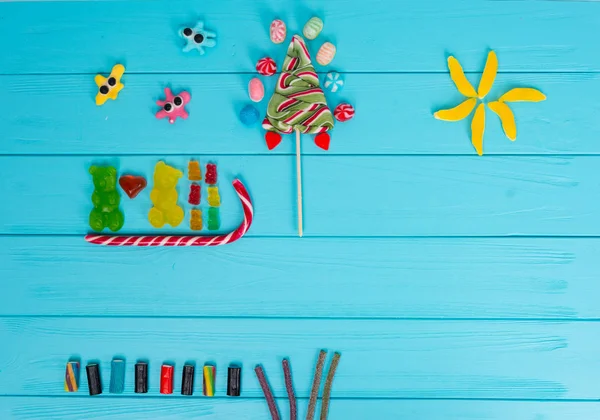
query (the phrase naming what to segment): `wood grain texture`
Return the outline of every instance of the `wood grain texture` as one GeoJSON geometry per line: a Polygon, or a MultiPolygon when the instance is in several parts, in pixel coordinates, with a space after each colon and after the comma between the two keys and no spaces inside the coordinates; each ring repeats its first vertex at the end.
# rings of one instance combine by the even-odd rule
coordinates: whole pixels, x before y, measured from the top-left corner
{"type": "MultiPolygon", "coordinates": [[[[59,418],[65,420],[77,420],[85,418],[97,418],[115,420],[146,420],[150,418],[156,420],[194,419],[209,420],[235,419],[244,420],[263,420],[269,417],[266,404],[263,400],[240,398],[232,399],[175,398],[135,398],[121,397],[108,399],[104,396],[91,398],[74,398],[70,396],[49,398],[31,397],[0,397],[0,416],[16,420],[42,420],[59,418]]],[[[545,420],[592,419],[600,417],[600,402],[525,402],[503,401],[447,401],[425,400],[356,400],[332,399],[329,420],[363,420],[379,416],[378,418],[400,418],[438,420],[524,420],[541,419],[545,420]]],[[[279,407],[282,418],[288,418],[289,408],[285,399],[278,399],[279,407]]],[[[306,400],[299,400],[299,418],[304,418],[306,407],[306,400]]]]}
{"type": "Polygon", "coordinates": [[[268,39],[268,25],[274,17],[285,19],[289,28],[288,34],[299,32],[306,21],[314,14],[325,18],[324,32],[315,42],[309,43],[314,55],[323,41],[332,41],[338,46],[338,54],[333,64],[341,70],[358,72],[405,71],[445,71],[444,54],[457,53],[468,71],[481,71],[487,49],[493,48],[500,52],[502,71],[599,71],[600,66],[595,39],[587,35],[597,29],[598,4],[594,2],[514,2],[473,0],[457,2],[436,1],[386,0],[375,4],[350,0],[307,1],[282,3],[276,0],[210,2],[198,3],[191,0],[145,2],[143,8],[138,1],[119,2],[27,3],[1,4],[2,34],[11,35],[0,37],[0,68],[3,74],[42,73],[94,73],[111,68],[115,61],[123,61],[130,72],[253,72],[255,62],[267,53],[281,59],[286,47],[275,47],[268,39]],[[179,27],[193,23],[201,17],[218,33],[218,46],[205,57],[190,57],[181,52],[182,41],[176,33],[179,27]]]}
{"type": "MultiPolygon", "coordinates": [[[[343,354],[335,380],[330,419],[491,420],[600,419],[598,267],[600,227],[598,191],[600,63],[596,38],[600,2],[571,1],[399,0],[257,1],[118,0],[114,1],[0,3],[0,243],[0,419],[265,419],[269,414],[252,369],[262,362],[275,390],[283,416],[288,416],[280,359],[290,357],[303,418],[318,350],[324,347],[343,354]],[[88,166],[110,162],[122,172],[150,176],[158,159],[184,169],[190,157],[219,164],[222,231],[236,228],[243,214],[229,182],[240,175],[253,197],[257,216],[248,237],[231,246],[214,249],[108,249],[84,244],[92,190],[88,166]],[[247,100],[246,87],[258,59],[268,55],[281,63],[286,47],[271,44],[267,27],[274,16],[285,20],[293,35],[315,14],[325,19],[325,31],[308,45],[314,55],[323,41],[335,42],[339,52],[330,68],[316,67],[320,74],[333,69],[345,73],[347,85],[341,95],[327,97],[331,107],[345,100],[357,107],[355,120],[335,126],[330,152],[321,152],[307,135],[303,140],[305,239],[296,239],[295,170],[291,137],[272,153],[266,151],[261,127],[243,128],[236,115],[247,100]],[[489,100],[514,87],[535,86],[548,96],[546,103],[513,105],[519,138],[513,144],[504,137],[497,117],[488,112],[483,158],[476,157],[469,140],[469,119],[454,124],[433,120],[432,112],[461,102],[445,68],[447,55],[455,54],[476,86],[489,48],[497,51],[501,70],[489,100]],[[110,360],[118,354],[127,359],[126,395],[88,398],[84,372],[79,394],[67,396],[63,390],[64,365],[70,357],[100,361],[105,389],[108,385],[110,360]],[[217,399],[202,398],[198,380],[194,398],[158,395],[159,365],[165,360],[176,363],[175,390],[179,390],[183,363],[217,362],[217,399]],[[178,28],[200,19],[218,33],[218,46],[204,57],[182,54],[178,28]],[[191,91],[190,118],[172,126],[153,117],[164,86],[191,91]],[[107,72],[117,61],[126,65],[125,88],[118,100],[96,108],[93,75],[107,72]],[[226,366],[235,361],[244,366],[242,399],[225,398],[226,366]],[[133,364],[138,357],[150,361],[150,395],[132,394],[133,364]]],[[[123,196],[127,232],[187,233],[187,219],[179,229],[158,231],[148,228],[149,188],[133,201],[123,196]]],[[[189,182],[180,181],[180,204],[186,201],[189,182]]],[[[264,78],[269,95],[276,78],[264,78]]]]}
{"type": "Polygon", "coordinates": [[[0,318],[0,341],[12,345],[0,347],[0,393],[24,395],[63,395],[64,364],[69,357],[79,356],[85,364],[91,359],[100,361],[104,381],[108,381],[110,361],[117,354],[127,356],[126,394],[133,394],[132,366],[137,357],[149,360],[150,393],[156,395],[161,362],[168,360],[176,364],[175,389],[180,389],[181,367],[187,359],[202,364],[209,360],[217,365],[216,395],[225,396],[227,364],[235,361],[243,364],[242,388],[245,397],[261,397],[262,393],[252,370],[258,362],[264,366],[276,396],[286,396],[281,369],[281,358],[289,357],[293,365],[296,395],[308,398],[315,361],[320,348],[342,351],[341,362],[337,371],[332,396],[336,398],[487,398],[510,399],[599,399],[600,387],[597,381],[600,365],[597,355],[600,348],[600,324],[593,322],[564,323],[550,322],[504,322],[357,320],[317,320],[185,319],[174,321],[169,319],[85,318],[29,318],[0,318]]]}
{"type": "MultiPolygon", "coordinates": [[[[367,157],[307,156],[303,158],[305,230],[306,236],[432,236],[543,235],[600,235],[600,201],[592,199],[600,189],[596,178],[598,157],[419,157],[397,156],[367,157]]],[[[122,173],[131,172],[146,175],[150,181],[154,165],[161,158],[154,156],[127,156],[110,158],[49,156],[15,157],[0,157],[0,197],[11,197],[11,205],[0,208],[0,234],[83,234],[87,232],[93,186],[87,170],[92,163],[108,162],[117,165],[122,173]],[[27,177],[22,176],[22,168],[27,168],[27,177]],[[43,178],[51,181],[42,185],[43,178]]],[[[242,219],[242,209],[229,183],[241,172],[256,206],[255,221],[248,234],[252,236],[296,236],[294,160],[291,156],[257,156],[249,157],[221,156],[200,158],[217,162],[220,169],[220,190],[222,194],[222,228],[226,231],[235,228],[242,219]]],[[[125,197],[122,201],[127,220],[123,232],[190,232],[187,220],[176,229],[151,230],[146,213],[150,209],[149,188],[132,201],[125,197]]],[[[171,156],[165,161],[180,168],[186,168],[189,156],[171,156]]],[[[187,198],[187,180],[179,183],[181,205],[187,198]]]]}
{"type": "Polygon", "coordinates": [[[179,317],[370,318],[439,318],[581,319],[600,318],[597,300],[600,288],[596,278],[600,241],[595,239],[316,239],[247,238],[225,248],[175,249],[169,248],[135,249],[91,247],[79,237],[22,237],[0,237],[0,277],[10,284],[10,293],[0,293],[0,315],[6,315],[179,317]]]}
{"type": "MultiPolygon", "coordinates": [[[[243,127],[238,117],[241,108],[248,103],[247,88],[251,75],[203,75],[127,74],[124,79],[125,88],[116,100],[98,108],[93,102],[97,89],[91,75],[45,76],[0,76],[0,96],[12,99],[0,102],[1,154],[175,154],[182,153],[223,154],[294,154],[294,139],[288,135],[274,152],[268,152],[264,139],[264,130],[258,124],[251,128],[243,127]],[[191,92],[193,101],[187,106],[191,118],[173,125],[155,118],[156,100],[162,97],[164,86],[191,92]]],[[[351,102],[357,110],[355,119],[347,123],[338,123],[333,131],[330,152],[324,152],[314,145],[312,134],[303,136],[303,154],[437,154],[458,154],[475,155],[469,136],[470,118],[456,123],[435,120],[432,112],[459,104],[462,99],[447,74],[347,74],[345,90],[336,95],[328,94],[329,105],[333,108],[343,101],[351,102]]],[[[534,74],[500,74],[489,97],[494,100],[513,87],[533,86],[542,90],[549,97],[545,103],[510,104],[516,116],[518,134],[516,143],[509,141],[503,133],[499,119],[488,109],[488,123],[484,141],[485,154],[599,154],[600,129],[593,122],[600,111],[600,74],[534,74]]],[[[266,115],[267,101],[274,89],[275,77],[265,78],[267,98],[257,105],[262,115],[266,115]]],[[[477,74],[469,76],[475,86],[481,76],[477,74]]]]}

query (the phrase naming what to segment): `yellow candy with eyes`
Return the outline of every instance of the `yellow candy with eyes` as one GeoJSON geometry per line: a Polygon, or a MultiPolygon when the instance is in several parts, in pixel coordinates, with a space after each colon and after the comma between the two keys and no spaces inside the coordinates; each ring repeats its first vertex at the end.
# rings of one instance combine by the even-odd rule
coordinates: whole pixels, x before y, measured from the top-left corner
{"type": "Polygon", "coordinates": [[[95,76],[95,82],[98,87],[98,92],[95,99],[96,105],[101,106],[109,99],[116,100],[120,91],[125,87],[121,82],[121,79],[125,71],[125,67],[120,64],[116,64],[113,68],[108,78],[105,77],[100,74],[95,76]]]}

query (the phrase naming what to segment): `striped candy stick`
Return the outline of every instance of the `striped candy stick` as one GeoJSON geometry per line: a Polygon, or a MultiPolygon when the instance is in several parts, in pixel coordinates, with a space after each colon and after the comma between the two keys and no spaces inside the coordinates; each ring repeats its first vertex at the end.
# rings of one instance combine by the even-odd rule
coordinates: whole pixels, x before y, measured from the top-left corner
{"type": "Polygon", "coordinates": [[[244,215],[244,219],[238,228],[228,234],[211,236],[168,236],[164,235],[154,236],[125,236],[103,235],[89,234],[84,237],[86,241],[93,244],[111,246],[216,246],[225,245],[236,241],[245,235],[252,223],[253,219],[253,208],[252,201],[244,185],[240,180],[236,179],[232,184],[242,204],[244,215]]]}

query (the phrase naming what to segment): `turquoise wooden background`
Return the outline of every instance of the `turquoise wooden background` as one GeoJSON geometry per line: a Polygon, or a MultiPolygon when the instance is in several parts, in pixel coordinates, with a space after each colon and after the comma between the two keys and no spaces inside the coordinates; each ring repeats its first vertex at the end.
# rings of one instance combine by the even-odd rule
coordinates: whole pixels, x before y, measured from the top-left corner
{"type": "MultiPolygon", "coordinates": [[[[305,412],[313,367],[320,347],[343,352],[333,391],[330,419],[493,420],[600,419],[600,306],[599,302],[600,194],[600,54],[597,37],[600,3],[562,1],[332,0],[218,0],[195,0],[0,3],[0,366],[0,419],[267,419],[268,413],[252,368],[263,362],[285,414],[287,409],[280,359],[290,356],[301,412],[305,412]],[[231,246],[214,249],[106,249],[84,243],[92,189],[87,167],[103,161],[150,176],[157,159],[183,168],[190,157],[216,160],[220,169],[224,231],[240,223],[241,209],[228,182],[239,174],[247,184],[256,206],[256,221],[246,238],[231,246]],[[269,43],[267,29],[272,17],[284,18],[293,33],[314,14],[325,18],[325,31],[318,40],[335,42],[339,52],[331,68],[346,72],[347,86],[340,97],[356,105],[356,119],[333,130],[331,151],[322,153],[308,137],[304,139],[305,239],[296,238],[293,144],[289,138],[274,152],[266,151],[261,128],[245,129],[237,119],[256,60],[270,54],[280,63],[286,49],[269,43]],[[432,111],[460,101],[447,73],[446,56],[454,53],[476,84],[490,47],[497,51],[501,68],[492,95],[516,86],[535,86],[548,95],[546,103],[514,105],[519,133],[514,144],[504,137],[498,119],[489,112],[484,157],[477,157],[469,142],[467,121],[453,124],[434,120],[432,111]],[[76,396],[63,393],[64,362],[72,356],[101,361],[105,385],[109,376],[109,361],[114,355],[151,360],[151,395],[134,396],[130,367],[126,395],[88,397],[84,387],[76,396]],[[177,362],[176,389],[185,360],[218,363],[217,398],[158,396],[158,368],[164,360],[177,362]],[[176,29],[201,17],[218,33],[218,46],[202,58],[181,54],[176,29]],[[190,119],[173,126],[153,118],[154,103],[166,85],[191,90],[190,119]],[[117,61],[126,65],[125,88],[118,100],[99,108],[94,105],[94,74],[108,71],[117,61]],[[225,398],[226,365],[233,360],[243,362],[243,399],[225,398]]],[[[150,205],[147,190],[135,201],[123,200],[127,232],[151,232],[145,215],[150,205]]],[[[308,44],[315,55],[319,41],[308,44]]]]}

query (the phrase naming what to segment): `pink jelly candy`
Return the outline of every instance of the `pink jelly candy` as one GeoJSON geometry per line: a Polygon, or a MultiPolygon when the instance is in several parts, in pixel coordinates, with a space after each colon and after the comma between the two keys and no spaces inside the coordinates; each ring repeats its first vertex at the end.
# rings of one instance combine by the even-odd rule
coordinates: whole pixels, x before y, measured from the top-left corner
{"type": "Polygon", "coordinates": [[[206,165],[205,181],[207,185],[213,185],[217,183],[217,169],[216,164],[210,164],[210,163],[206,165]]]}
{"type": "Polygon", "coordinates": [[[189,103],[191,99],[191,95],[187,92],[183,91],[176,95],[174,95],[168,87],[164,89],[166,99],[163,101],[158,99],[157,104],[163,108],[156,113],[156,118],[160,119],[164,118],[168,118],[170,123],[173,124],[178,116],[184,119],[188,119],[188,114],[184,106],[189,103]]]}
{"type": "Polygon", "coordinates": [[[260,102],[264,98],[265,90],[263,84],[259,78],[254,78],[250,80],[248,87],[249,95],[250,99],[254,102],[260,102]]]}

